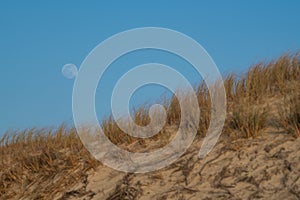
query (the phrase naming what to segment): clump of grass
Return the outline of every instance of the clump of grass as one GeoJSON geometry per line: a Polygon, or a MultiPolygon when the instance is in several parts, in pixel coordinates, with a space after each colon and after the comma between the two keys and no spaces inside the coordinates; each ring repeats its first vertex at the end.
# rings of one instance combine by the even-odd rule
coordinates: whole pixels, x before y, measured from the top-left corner
{"type": "Polygon", "coordinates": [[[134,138],[127,134],[122,131],[115,120],[114,121],[113,116],[110,116],[102,120],[102,128],[105,134],[108,138],[109,140],[115,144],[127,144],[127,145],[132,143],[136,140],[134,138]]]}
{"type": "Polygon", "coordinates": [[[179,125],[181,118],[181,111],[180,107],[179,102],[175,94],[171,97],[171,98],[170,102],[167,107],[167,123],[170,125],[179,125]]]}
{"type": "Polygon", "coordinates": [[[210,124],[211,114],[211,101],[209,92],[208,88],[204,82],[201,82],[197,90],[197,94],[198,102],[200,110],[200,116],[198,128],[198,135],[201,137],[205,136],[210,124]]]}
{"type": "Polygon", "coordinates": [[[267,127],[267,111],[258,107],[256,107],[241,103],[234,107],[232,111],[229,116],[229,118],[227,122],[227,126],[228,130],[234,133],[234,137],[237,138],[248,138],[252,137],[255,138],[260,135],[263,130],[267,127]]]}
{"type": "Polygon", "coordinates": [[[298,53],[292,54],[286,53],[276,60],[266,63],[261,62],[252,66],[246,73],[245,75],[238,78],[231,74],[224,80],[226,92],[229,101],[234,101],[241,98],[245,98],[245,97],[254,102],[256,102],[266,98],[274,96],[283,95],[283,96],[299,87],[300,69],[300,57],[298,53]]]}
{"type": "MultiPolygon", "coordinates": [[[[204,81],[203,80],[195,90],[197,96],[200,113],[199,119],[198,130],[197,131],[199,136],[205,136],[205,134],[208,128],[210,123],[211,113],[211,101],[209,92],[207,87],[204,81]]],[[[176,125],[174,126],[179,126],[181,119],[181,110],[178,99],[175,95],[173,95],[169,103],[166,107],[167,107],[167,125],[171,126],[176,125]]],[[[188,93],[184,94],[188,96],[188,93]]],[[[191,116],[194,113],[190,113],[191,116]]]]}
{"type": "Polygon", "coordinates": [[[300,94],[297,94],[284,100],[284,104],[279,105],[278,111],[279,109],[277,120],[275,121],[275,125],[279,128],[283,128],[286,132],[290,134],[294,134],[295,137],[300,137],[300,94]]]}

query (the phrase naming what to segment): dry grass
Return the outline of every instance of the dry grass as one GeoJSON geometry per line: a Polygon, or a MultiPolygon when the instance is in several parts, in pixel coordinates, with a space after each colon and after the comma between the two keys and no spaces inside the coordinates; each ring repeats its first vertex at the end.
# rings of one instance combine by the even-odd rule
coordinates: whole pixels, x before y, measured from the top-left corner
{"type": "Polygon", "coordinates": [[[11,135],[8,132],[1,140],[1,145],[0,149],[1,155],[0,172],[0,195],[2,199],[16,198],[16,195],[23,195],[31,199],[41,198],[45,199],[50,198],[54,194],[49,191],[63,191],[67,186],[81,181],[86,171],[100,164],[97,161],[93,159],[83,146],[74,129],[67,129],[62,125],[57,131],[47,130],[37,130],[33,129],[27,130],[11,135]],[[46,185],[42,183],[46,180],[53,180],[52,185],[46,185]],[[31,185],[35,185],[35,191],[27,190],[31,185]]]}
{"type": "MultiPolygon", "coordinates": [[[[68,186],[83,180],[86,171],[101,164],[94,160],[86,150],[79,139],[74,128],[68,129],[62,125],[58,130],[41,130],[33,129],[12,133],[7,133],[0,141],[1,160],[0,165],[0,196],[4,199],[26,197],[30,199],[50,199],[60,191],[64,191],[68,186]],[[52,180],[47,184],[44,180],[52,180]]],[[[276,126],[295,136],[300,137],[300,96],[291,97],[299,89],[300,83],[300,54],[285,54],[279,58],[268,63],[260,63],[251,67],[247,73],[239,78],[231,74],[224,79],[228,108],[228,115],[224,132],[233,135],[235,139],[242,137],[258,137],[268,125],[265,121],[275,112],[266,112],[264,103],[271,98],[286,98],[285,104],[279,108],[279,115],[274,122],[276,126]]],[[[159,140],[167,141],[171,136],[166,133],[165,128],[173,126],[178,126],[181,119],[181,112],[177,97],[173,96],[169,99],[165,98],[162,102],[167,111],[167,122],[159,134],[148,139],[138,139],[125,134],[118,126],[111,116],[101,122],[104,132],[113,143],[127,145],[137,141],[146,145],[148,140],[159,140]]],[[[211,108],[210,95],[206,86],[203,82],[196,89],[198,101],[201,111],[198,133],[199,136],[204,136],[210,122],[211,108]]],[[[150,121],[148,114],[149,106],[143,104],[133,112],[133,118],[135,123],[142,126],[148,125],[150,121]]]]}
{"type": "Polygon", "coordinates": [[[286,132],[290,134],[294,134],[296,137],[300,137],[300,95],[299,93],[293,95],[287,99],[284,100],[284,104],[279,105],[278,111],[279,110],[277,119],[275,122],[275,126],[276,124],[278,128],[283,128],[286,132]]]}
{"type": "Polygon", "coordinates": [[[255,138],[260,135],[263,130],[267,127],[267,113],[266,109],[262,109],[257,107],[251,106],[249,104],[245,103],[241,103],[239,104],[233,108],[232,112],[228,118],[227,123],[227,128],[234,137],[234,139],[237,139],[242,137],[246,138],[250,138],[251,137],[255,138]]]}
{"type": "MultiPolygon", "coordinates": [[[[227,98],[228,111],[229,115],[227,119],[228,128],[227,132],[234,130],[241,132],[235,137],[257,137],[266,126],[266,122],[268,115],[263,108],[266,101],[271,98],[279,98],[288,96],[298,90],[300,83],[300,57],[299,53],[291,54],[286,53],[279,58],[268,63],[259,63],[253,66],[241,77],[237,77],[233,74],[228,75],[224,80],[224,84],[227,98]]],[[[200,120],[198,128],[198,134],[203,138],[209,126],[211,115],[211,106],[210,95],[207,87],[204,82],[201,82],[196,90],[199,105],[201,111],[200,120]]],[[[102,121],[105,131],[110,139],[117,144],[124,143],[132,143],[138,139],[129,136],[120,130],[118,126],[114,121],[112,117],[102,121]]],[[[178,126],[181,119],[181,111],[177,97],[174,95],[169,99],[164,99],[163,104],[167,111],[166,126],[178,126]]],[[[150,107],[145,104],[134,110],[133,118],[136,124],[141,125],[147,125],[151,122],[148,113],[150,107]]]]}

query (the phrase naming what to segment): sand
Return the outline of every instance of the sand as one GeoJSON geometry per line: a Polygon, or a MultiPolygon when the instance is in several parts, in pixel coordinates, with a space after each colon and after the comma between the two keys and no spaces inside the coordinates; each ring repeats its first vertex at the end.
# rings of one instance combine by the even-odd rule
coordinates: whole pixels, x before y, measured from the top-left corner
{"type": "Polygon", "coordinates": [[[64,193],[57,196],[56,199],[108,199],[112,200],[123,199],[139,199],[143,200],[152,199],[187,199],[191,200],[208,199],[293,199],[300,199],[300,138],[297,139],[289,135],[276,133],[267,133],[255,139],[243,139],[233,142],[227,140],[219,141],[211,153],[200,161],[197,155],[203,140],[197,140],[179,160],[167,167],[157,171],[141,174],[119,172],[101,164],[96,170],[89,171],[85,179],[64,193]]]}

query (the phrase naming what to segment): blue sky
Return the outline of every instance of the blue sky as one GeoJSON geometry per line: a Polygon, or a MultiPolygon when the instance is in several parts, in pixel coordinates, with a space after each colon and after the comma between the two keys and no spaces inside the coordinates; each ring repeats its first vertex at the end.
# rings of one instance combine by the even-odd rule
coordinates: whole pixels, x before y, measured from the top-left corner
{"type": "MultiPolygon", "coordinates": [[[[223,74],[231,72],[242,73],[252,64],[262,60],[268,60],[278,56],[288,50],[292,51],[299,50],[300,44],[300,28],[299,1],[237,1],[109,1],[12,1],[0,2],[0,89],[1,93],[0,104],[0,134],[10,129],[17,129],[48,126],[56,126],[63,122],[72,122],[72,90],[74,80],[63,77],[60,70],[67,63],[73,63],[78,67],[91,50],[102,41],[114,34],[128,29],[151,26],[170,28],[181,32],[195,39],[205,48],[214,60],[223,74]]],[[[169,55],[161,55],[157,52],[142,52],[135,55],[129,55],[127,59],[120,59],[106,76],[106,80],[115,79],[128,68],[119,68],[124,65],[139,64],[145,62],[165,62],[178,68],[193,82],[197,82],[199,78],[185,63],[169,55]]],[[[106,94],[96,94],[99,119],[109,112],[108,104],[111,85],[103,86],[106,94]]],[[[146,88],[139,94],[134,95],[132,105],[140,103],[149,98],[158,98],[162,88],[146,88]]]]}

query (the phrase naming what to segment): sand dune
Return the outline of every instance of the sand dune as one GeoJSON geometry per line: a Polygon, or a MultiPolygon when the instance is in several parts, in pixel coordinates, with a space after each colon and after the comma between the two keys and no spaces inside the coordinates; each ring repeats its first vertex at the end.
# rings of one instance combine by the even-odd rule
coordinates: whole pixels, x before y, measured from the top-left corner
{"type": "Polygon", "coordinates": [[[192,146],[179,160],[168,167],[158,171],[142,174],[131,174],[119,172],[102,165],[95,170],[89,171],[86,179],[81,183],[76,185],[64,193],[57,196],[57,199],[108,199],[112,200],[123,199],[188,199],[192,200],[209,199],[300,199],[300,138],[296,139],[288,135],[276,133],[266,133],[264,136],[253,139],[241,139],[233,143],[229,141],[225,140],[220,141],[214,149],[208,156],[201,160],[197,157],[198,151],[202,141],[198,140],[192,146]]]}

